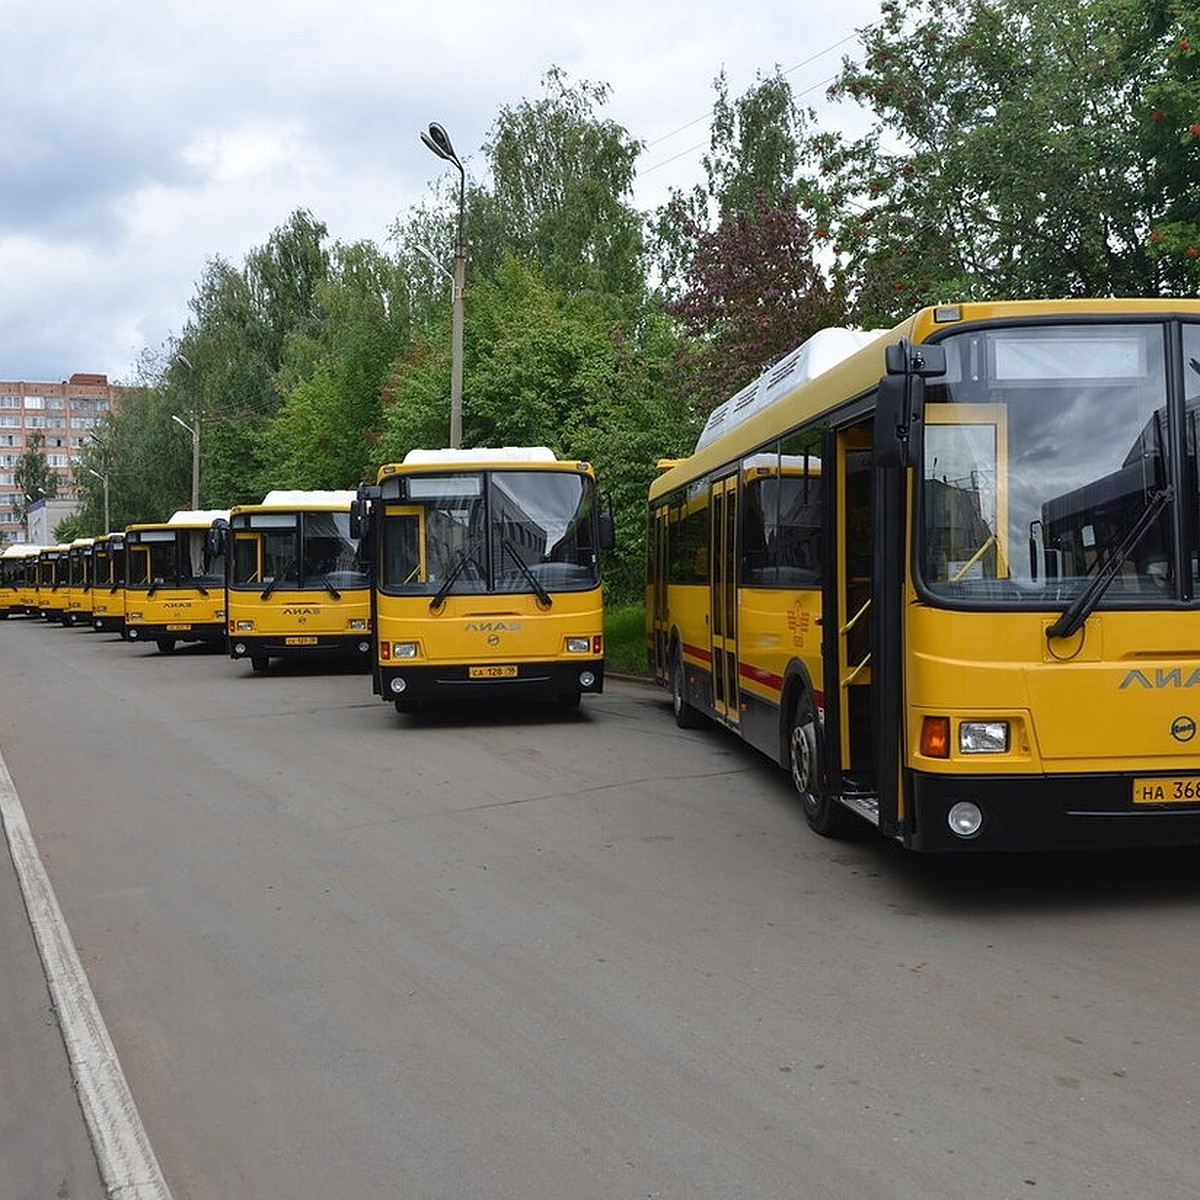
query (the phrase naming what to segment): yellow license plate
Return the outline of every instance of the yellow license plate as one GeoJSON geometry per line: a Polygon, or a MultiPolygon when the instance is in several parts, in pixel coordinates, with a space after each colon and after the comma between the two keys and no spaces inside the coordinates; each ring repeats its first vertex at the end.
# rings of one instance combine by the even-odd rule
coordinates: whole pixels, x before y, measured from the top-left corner
{"type": "Polygon", "coordinates": [[[191,629],[191,624],[169,624],[165,627],[168,632],[179,631],[187,631],[191,629]]]}
{"type": "Polygon", "coordinates": [[[285,638],[285,645],[314,645],[318,644],[318,638],[314,636],[294,636],[285,638]]]}
{"type": "Polygon", "coordinates": [[[1135,804],[1200,804],[1200,774],[1186,776],[1154,777],[1138,777],[1133,780],[1132,789],[1132,799],[1135,804]]]}
{"type": "Polygon", "coordinates": [[[518,670],[516,665],[497,665],[493,666],[472,666],[468,668],[468,677],[473,679],[480,678],[511,678],[517,676],[518,670]]]}

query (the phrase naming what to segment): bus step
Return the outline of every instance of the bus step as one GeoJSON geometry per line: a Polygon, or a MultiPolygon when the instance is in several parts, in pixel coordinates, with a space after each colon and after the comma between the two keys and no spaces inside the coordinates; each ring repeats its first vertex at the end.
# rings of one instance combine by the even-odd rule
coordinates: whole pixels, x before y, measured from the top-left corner
{"type": "Polygon", "coordinates": [[[842,791],[839,799],[848,808],[875,826],[879,825],[879,807],[878,794],[872,791],[860,790],[851,787],[842,791]]]}

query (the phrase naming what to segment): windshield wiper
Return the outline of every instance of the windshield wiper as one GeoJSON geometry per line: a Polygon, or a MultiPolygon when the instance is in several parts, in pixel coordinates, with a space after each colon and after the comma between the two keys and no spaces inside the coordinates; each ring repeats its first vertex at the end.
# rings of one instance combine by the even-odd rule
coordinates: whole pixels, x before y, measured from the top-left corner
{"type": "Polygon", "coordinates": [[[474,562],[477,568],[483,573],[477,561],[472,557],[468,557],[464,551],[460,551],[458,559],[448,574],[447,577],[431,600],[429,608],[431,612],[435,612],[444,605],[445,600],[453,584],[463,572],[469,563],[474,562]]]}
{"type": "Polygon", "coordinates": [[[1138,519],[1121,541],[1108,555],[1099,571],[1090,583],[1046,631],[1047,638],[1064,638],[1070,636],[1080,628],[1094,609],[1120,570],[1125,560],[1141,541],[1159,515],[1174,498],[1174,488],[1169,486],[1154,494],[1138,519]]]}
{"type": "Polygon", "coordinates": [[[552,606],[552,598],[544,587],[521,557],[515,547],[509,539],[505,537],[502,541],[502,546],[510,555],[537,595],[539,603],[544,607],[552,606]]]}
{"type": "Polygon", "coordinates": [[[261,600],[267,600],[275,589],[280,581],[280,577],[276,575],[269,580],[260,595],[261,600]]]}
{"type": "Polygon", "coordinates": [[[341,594],[325,573],[320,576],[322,582],[335,600],[341,599],[341,594]]]}

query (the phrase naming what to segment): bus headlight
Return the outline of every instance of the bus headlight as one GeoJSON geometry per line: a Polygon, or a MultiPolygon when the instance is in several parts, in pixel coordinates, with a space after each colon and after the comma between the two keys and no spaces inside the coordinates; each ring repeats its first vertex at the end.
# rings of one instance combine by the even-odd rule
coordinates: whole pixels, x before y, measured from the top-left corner
{"type": "Polygon", "coordinates": [[[365,630],[369,627],[365,618],[353,618],[347,621],[347,628],[354,631],[365,630]]]}
{"type": "Polygon", "coordinates": [[[568,636],[566,639],[566,649],[568,653],[577,654],[586,654],[591,652],[591,641],[590,637],[580,637],[568,636]]]}
{"type": "Polygon", "coordinates": [[[1003,754],[1009,750],[1009,721],[964,721],[959,724],[959,749],[962,754],[1003,754]]]}
{"type": "Polygon", "coordinates": [[[142,620],[143,614],[139,610],[138,612],[131,612],[127,613],[127,620],[132,620],[137,621],[142,620]]]}
{"type": "Polygon", "coordinates": [[[398,642],[392,644],[392,652],[391,657],[394,659],[412,659],[417,657],[418,648],[416,643],[410,642],[398,642]]]}
{"type": "Polygon", "coordinates": [[[963,838],[971,838],[977,835],[982,827],[983,815],[979,807],[971,801],[959,801],[952,806],[947,815],[948,824],[952,832],[956,835],[963,838]]]}
{"type": "Polygon", "coordinates": [[[236,623],[236,632],[246,632],[253,631],[254,627],[254,620],[238,620],[236,623]]]}

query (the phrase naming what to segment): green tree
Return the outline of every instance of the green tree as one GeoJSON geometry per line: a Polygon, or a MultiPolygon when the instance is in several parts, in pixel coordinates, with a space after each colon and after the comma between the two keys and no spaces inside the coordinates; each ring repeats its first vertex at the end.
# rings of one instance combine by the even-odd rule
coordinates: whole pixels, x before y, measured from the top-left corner
{"type": "Polygon", "coordinates": [[[705,179],[687,191],[676,189],[654,218],[654,248],[663,293],[673,300],[689,285],[687,277],[701,238],[733,214],[748,214],[778,207],[787,211],[795,205],[812,112],[796,105],[788,80],[780,72],[758,80],[745,94],[731,100],[724,71],[716,79],[709,149],[701,160],[705,179]]]}
{"type": "Polygon", "coordinates": [[[608,85],[582,81],[573,85],[561,68],[551,68],[543,78],[544,97],[502,108],[484,148],[493,183],[490,193],[478,188],[471,192],[467,223],[473,279],[495,275],[507,254],[539,263],[550,286],[568,291],[590,290],[617,295],[640,295],[645,288],[643,220],[630,203],[640,145],[622,126],[597,114],[611,93],[608,85]]]}
{"type": "Polygon", "coordinates": [[[58,477],[50,467],[46,456],[44,434],[39,430],[34,430],[28,437],[26,448],[18,458],[14,471],[15,492],[13,506],[16,519],[24,524],[27,518],[29,507],[41,499],[51,499],[57,496],[58,477]]]}
{"type": "Polygon", "coordinates": [[[1186,239],[1182,200],[1197,183],[1188,122],[1199,98],[1186,28],[1195,23],[1193,5],[1166,6],[1150,0],[1086,0],[1067,9],[1048,0],[886,0],[880,21],[865,34],[863,60],[847,63],[832,93],[871,108],[879,123],[866,137],[847,143],[830,134],[815,134],[808,145],[820,162],[813,195],[830,248],[846,272],[864,323],[887,323],[919,304],[940,299],[1050,295],[1158,294],[1172,288],[1196,289],[1196,263],[1167,271],[1150,238],[1157,227],[1164,253],[1186,239]]]}
{"type": "Polygon", "coordinates": [[[408,295],[398,268],[370,242],[335,247],[331,255],[330,278],[316,288],[325,320],[318,330],[292,333],[280,382],[286,389],[283,405],[266,430],[272,476],[270,486],[301,488],[347,488],[362,480],[373,456],[372,442],[378,431],[381,397],[393,360],[408,343],[408,295]],[[296,379],[289,388],[285,383],[290,373],[296,379]]]}

